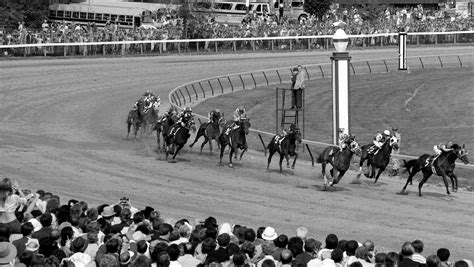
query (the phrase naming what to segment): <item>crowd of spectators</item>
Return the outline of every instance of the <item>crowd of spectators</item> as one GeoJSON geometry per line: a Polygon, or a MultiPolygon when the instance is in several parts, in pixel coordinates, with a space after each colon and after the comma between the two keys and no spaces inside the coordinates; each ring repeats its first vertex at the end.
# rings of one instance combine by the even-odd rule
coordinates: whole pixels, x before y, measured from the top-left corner
{"type": "Polygon", "coordinates": [[[452,259],[448,248],[440,248],[436,251],[423,251],[424,245],[421,239],[403,243],[399,251],[379,251],[381,246],[369,240],[362,242],[342,239],[334,234],[328,234],[323,243],[310,234],[306,227],[299,227],[294,233],[278,234],[276,229],[270,226],[263,226],[256,229],[243,225],[228,223],[218,223],[217,219],[211,216],[202,221],[192,222],[185,218],[177,220],[168,219],[153,207],[147,206],[141,210],[133,206],[128,198],[121,198],[118,202],[105,204],[94,207],[83,201],[71,199],[64,203],[58,195],[41,190],[34,192],[20,188],[19,183],[5,177],[0,183],[0,265],[15,266],[114,266],[198,267],[305,267],[441,267],[473,267],[470,259],[452,259]]]}
{"type": "Polygon", "coordinates": [[[18,28],[10,32],[2,32],[0,39],[2,44],[43,43],[63,43],[150,40],[171,40],[178,39],[256,37],[332,35],[335,29],[332,24],[342,20],[345,24],[345,32],[352,35],[393,33],[403,29],[409,32],[438,32],[461,31],[472,31],[474,23],[466,14],[449,12],[445,10],[424,10],[421,6],[408,8],[389,8],[379,11],[379,14],[368,14],[355,8],[331,9],[322,20],[311,17],[307,20],[299,22],[273,16],[258,17],[251,15],[244,19],[240,25],[229,25],[215,22],[211,15],[196,17],[189,24],[185,34],[182,19],[177,16],[163,15],[154,24],[159,28],[125,28],[111,22],[104,27],[98,27],[93,23],[85,26],[77,25],[72,22],[54,23],[44,22],[41,29],[31,29],[20,21],[18,28]]]}

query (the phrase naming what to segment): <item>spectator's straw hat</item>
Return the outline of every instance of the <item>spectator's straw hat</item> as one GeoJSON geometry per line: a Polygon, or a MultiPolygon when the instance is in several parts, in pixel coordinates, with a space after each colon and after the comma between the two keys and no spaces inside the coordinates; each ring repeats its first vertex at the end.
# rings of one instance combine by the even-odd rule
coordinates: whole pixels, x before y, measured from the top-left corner
{"type": "Polygon", "coordinates": [[[74,253],[69,259],[73,264],[74,262],[74,266],[79,267],[94,266],[91,264],[92,260],[92,259],[90,255],[83,253],[74,253]]]}
{"type": "Polygon", "coordinates": [[[39,241],[36,239],[29,239],[27,243],[26,244],[26,250],[36,252],[34,251],[38,251],[40,244],[39,246],[39,241]]]}
{"type": "Polygon", "coordinates": [[[262,234],[262,238],[265,240],[271,241],[275,240],[278,236],[274,228],[270,227],[266,227],[263,233],[262,234]]]}
{"type": "Polygon", "coordinates": [[[17,255],[17,251],[16,247],[12,244],[8,242],[0,242],[0,264],[6,264],[15,259],[16,255],[17,255]]]}
{"type": "Polygon", "coordinates": [[[115,216],[115,212],[113,208],[113,206],[106,206],[105,208],[104,206],[103,212],[102,210],[101,216],[105,218],[109,218],[115,216]]]}

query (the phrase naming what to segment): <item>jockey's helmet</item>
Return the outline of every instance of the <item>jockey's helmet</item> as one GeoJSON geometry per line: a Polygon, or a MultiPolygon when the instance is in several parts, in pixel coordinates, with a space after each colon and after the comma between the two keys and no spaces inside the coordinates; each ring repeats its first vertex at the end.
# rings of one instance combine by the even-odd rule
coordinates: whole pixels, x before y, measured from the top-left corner
{"type": "Polygon", "coordinates": [[[145,92],[144,95],[145,96],[154,94],[149,90],[145,92]]]}
{"type": "Polygon", "coordinates": [[[345,132],[344,131],[344,128],[340,128],[337,130],[341,133],[345,132]]]}
{"type": "Polygon", "coordinates": [[[392,129],[392,131],[398,131],[398,128],[395,126],[393,126],[392,129]]]}
{"type": "Polygon", "coordinates": [[[220,109],[215,109],[215,113],[220,113],[220,109]]]}
{"type": "Polygon", "coordinates": [[[453,142],[452,141],[448,141],[446,144],[447,149],[448,148],[451,148],[453,146],[453,142]]]}
{"type": "Polygon", "coordinates": [[[243,106],[239,106],[237,109],[239,113],[241,113],[245,112],[245,110],[243,106]]]}
{"type": "Polygon", "coordinates": [[[190,107],[186,107],[184,110],[185,113],[192,113],[192,109],[190,107]]]}
{"type": "Polygon", "coordinates": [[[383,134],[387,136],[391,135],[390,134],[390,131],[388,130],[384,130],[383,134]]]}

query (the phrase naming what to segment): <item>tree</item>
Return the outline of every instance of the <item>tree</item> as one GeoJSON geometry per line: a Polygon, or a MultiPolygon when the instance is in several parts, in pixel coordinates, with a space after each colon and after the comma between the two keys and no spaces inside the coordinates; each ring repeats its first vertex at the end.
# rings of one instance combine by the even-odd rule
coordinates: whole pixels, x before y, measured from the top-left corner
{"type": "Polygon", "coordinates": [[[326,13],[330,10],[330,6],[332,5],[332,0],[306,0],[304,3],[304,11],[311,15],[314,15],[321,20],[326,13]]]}
{"type": "Polygon", "coordinates": [[[16,29],[18,26],[18,22],[24,21],[28,28],[41,28],[41,24],[43,20],[47,18],[48,10],[48,0],[7,0],[5,1],[1,1],[0,8],[0,23],[0,27],[5,27],[5,29],[10,30],[16,29]]]}

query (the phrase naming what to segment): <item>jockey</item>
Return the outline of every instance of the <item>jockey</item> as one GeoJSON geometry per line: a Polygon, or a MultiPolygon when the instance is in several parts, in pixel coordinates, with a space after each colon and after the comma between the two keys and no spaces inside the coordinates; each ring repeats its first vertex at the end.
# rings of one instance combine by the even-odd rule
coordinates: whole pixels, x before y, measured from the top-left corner
{"type": "Polygon", "coordinates": [[[219,109],[215,109],[215,110],[210,111],[208,115],[209,121],[209,123],[213,122],[214,118],[215,119],[219,120],[221,116],[221,113],[219,109]]]}
{"type": "Polygon", "coordinates": [[[452,141],[448,141],[446,144],[442,143],[435,145],[433,148],[435,154],[431,157],[428,157],[425,164],[425,167],[431,164],[437,157],[441,155],[441,153],[446,152],[452,151],[453,149],[452,147],[453,143],[452,141]]]}
{"type": "Polygon", "coordinates": [[[370,148],[372,149],[368,151],[370,155],[371,154],[375,154],[381,147],[390,136],[390,131],[388,130],[384,130],[383,133],[377,133],[374,138],[373,143],[375,145],[370,148]]]}
{"type": "Polygon", "coordinates": [[[349,135],[344,133],[344,128],[339,128],[338,133],[339,131],[339,137],[338,141],[339,145],[338,150],[337,148],[332,150],[329,152],[329,156],[335,155],[333,154],[336,153],[336,152],[344,150],[347,146],[347,141],[348,141],[350,136],[349,135]]]}
{"type": "Polygon", "coordinates": [[[237,129],[239,127],[240,123],[240,121],[247,118],[246,111],[244,107],[242,106],[240,106],[234,111],[233,116],[233,121],[230,127],[228,128],[227,129],[226,134],[229,134],[231,130],[237,129]]]}
{"type": "Polygon", "coordinates": [[[180,125],[183,127],[185,127],[188,122],[192,119],[192,111],[190,107],[186,107],[178,116],[178,121],[175,123],[180,125]]]}
{"type": "Polygon", "coordinates": [[[439,156],[442,152],[448,152],[453,150],[452,146],[453,144],[453,142],[452,141],[448,141],[446,144],[442,143],[439,144],[434,146],[433,149],[435,153],[435,156],[439,156]]]}

